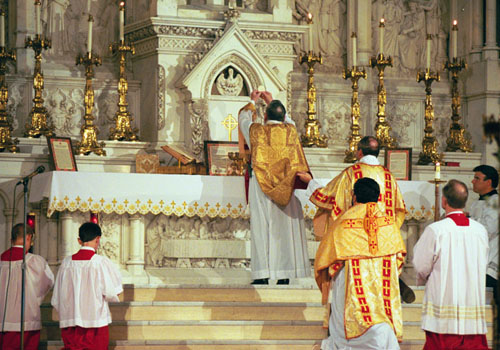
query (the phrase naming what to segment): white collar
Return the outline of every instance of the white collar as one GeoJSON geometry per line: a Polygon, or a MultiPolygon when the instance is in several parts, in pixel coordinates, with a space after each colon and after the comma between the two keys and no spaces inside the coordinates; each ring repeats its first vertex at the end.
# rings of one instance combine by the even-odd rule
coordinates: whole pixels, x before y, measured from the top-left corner
{"type": "Polygon", "coordinates": [[[11,247],[16,248],[23,248],[23,245],[14,245],[11,247]]]}
{"type": "Polygon", "coordinates": [[[266,126],[268,124],[279,124],[283,123],[283,122],[275,120],[267,120],[266,122],[266,126]]]}
{"type": "Polygon", "coordinates": [[[92,247],[87,246],[83,246],[79,249],[84,250],[91,250],[95,252],[96,250],[92,247]]]}
{"type": "Polygon", "coordinates": [[[454,210],[454,211],[447,213],[446,216],[448,216],[452,214],[464,214],[463,210],[454,210]]]}
{"type": "Polygon", "coordinates": [[[367,156],[363,156],[358,162],[370,165],[380,165],[378,158],[372,155],[365,155],[367,156]]]}

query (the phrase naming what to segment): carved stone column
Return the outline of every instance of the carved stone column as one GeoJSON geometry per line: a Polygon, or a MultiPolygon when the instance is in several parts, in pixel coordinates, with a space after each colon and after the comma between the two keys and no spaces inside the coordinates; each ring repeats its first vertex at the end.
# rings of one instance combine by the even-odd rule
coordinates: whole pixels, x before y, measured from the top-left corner
{"type": "Polygon", "coordinates": [[[412,219],[405,221],[407,228],[406,248],[407,252],[406,258],[406,262],[404,266],[405,271],[405,275],[413,281],[415,274],[414,267],[412,263],[413,257],[413,249],[420,236],[419,227],[419,223],[416,219],[412,219]]]}
{"type": "Polygon", "coordinates": [[[482,8],[483,0],[471,0],[472,12],[471,38],[472,49],[470,53],[470,63],[474,63],[480,61],[481,57],[481,53],[483,44],[483,23],[482,8]]]}
{"type": "Polygon", "coordinates": [[[72,213],[68,212],[69,211],[65,211],[60,214],[60,220],[59,220],[61,227],[60,247],[58,257],[58,261],[59,263],[66,257],[75,253],[74,246],[73,242],[77,240],[77,237],[73,229],[73,220],[72,213]]]}
{"type": "Polygon", "coordinates": [[[484,13],[485,13],[486,32],[485,35],[485,46],[483,49],[483,60],[498,60],[498,48],[496,40],[496,20],[497,22],[496,13],[496,0],[486,0],[485,6],[486,6],[484,13]]]}
{"type": "Polygon", "coordinates": [[[53,213],[51,217],[47,217],[48,200],[42,201],[41,214],[40,221],[45,223],[41,229],[45,231],[44,246],[44,251],[42,251],[42,255],[47,259],[49,266],[57,266],[58,262],[57,255],[58,250],[57,247],[58,221],[57,219],[58,213],[53,213]],[[44,219],[42,221],[42,215],[44,219]]]}
{"type": "Polygon", "coordinates": [[[126,263],[127,269],[131,274],[135,275],[139,275],[144,272],[145,258],[144,250],[145,244],[145,226],[141,216],[139,215],[133,215],[129,217],[129,259],[126,263]]]}
{"type": "MultiPolygon", "coordinates": [[[[357,31],[356,24],[356,10],[355,1],[353,0],[347,0],[347,38],[350,38],[352,33],[357,31]]],[[[352,42],[351,40],[347,40],[347,67],[352,67],[352,42]]]]}
{"type": "Polygon", "coordinates": [[[6,219],[5,221],[6,223],[5,237],[4,241],[1,242],[2,246],[0,246],[0,251],[4,252],[3,251],[10,247],[11,235],[11,230],[13,223],[14,219],[17,215],[18,214],[18,210],[16,209],[10,208],[6,208],[2,211],[6,219]]]}
{"type": "Polygon", "coordinates": [[[371,0],[358,0],[356,12],[357,16],[357,26],[358,48],[358,66],[368,66],[369,59],[372,55],[372,48],[371,17],[372,9],[371,0]]]}

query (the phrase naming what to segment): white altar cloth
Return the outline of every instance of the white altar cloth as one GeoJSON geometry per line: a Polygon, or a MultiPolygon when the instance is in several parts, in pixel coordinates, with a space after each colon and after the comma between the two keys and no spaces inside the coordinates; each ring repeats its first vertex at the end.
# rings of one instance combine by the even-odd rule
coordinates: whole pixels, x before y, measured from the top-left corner
{"type": "MultiPolygon", "coordinates": [[[[244,218],[248,218],[243,176],[216,176],[116,173],[67,172],[54,171],[41,174],[33,178],[29,198],[30,202],[38,202],[48,197],[48,217],[56,211],[71,211],[115,213],[122,214],[154,214],[198,216],[244,218]]],[[[424,181],[398,181],[407,207],[407,219],[428,220],[433,219],[434,197],[434,185],[424,181]]],[[[303,206],[305,217],[313,218],[317,208],[305,197],[305,190],[297,190],[296,194],[303,206]]],[[[326,184],[331,179],[317,179],[322,184],[326,184]]]]}

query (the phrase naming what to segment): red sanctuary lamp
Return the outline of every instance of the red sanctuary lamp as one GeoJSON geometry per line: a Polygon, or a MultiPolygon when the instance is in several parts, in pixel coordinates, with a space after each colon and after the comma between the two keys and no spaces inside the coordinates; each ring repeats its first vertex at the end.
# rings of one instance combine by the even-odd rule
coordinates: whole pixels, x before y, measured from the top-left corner
{"type": "Polygon", "coordinates": [[[27,218],[26,219],[27,226],[31,227],[31,228],[35,233],[36,215],[36,214],[32,212],[31,212],[27,214],[27,218]]]}
{"type": "Polygon", "coordinates": [[[99,224],[99,215],[98,213],[90,212],[90,220],[89,220],[90,222],[95,224],[99,224]]]}

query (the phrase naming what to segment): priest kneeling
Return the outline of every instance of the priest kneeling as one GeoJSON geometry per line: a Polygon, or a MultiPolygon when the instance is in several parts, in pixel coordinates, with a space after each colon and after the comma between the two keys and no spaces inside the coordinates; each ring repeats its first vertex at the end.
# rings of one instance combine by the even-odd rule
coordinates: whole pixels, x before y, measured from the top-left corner
{"type": "Polygon", "coordinates": [[[380,193],[379,185],[373,179],[365,177],[358,180],[354,186],[353,206],[337,219],[323,238],[317,252],[315,262],[315,275],[316,281],[323,294],[323,303],[327,302],[330,289],[332,293],[331,308],[328,325],[330,336],[321,343],[321,350],[346,349],[382,349],[391,350],[400,348],[398,341],[402,341],[402,312],[398,279],[406,252],[400,232],[392,216],[388,216],[379,210],[376,204],[380,193]]]}
{"type": "Polygon", "coordinates": [[[64,259],[59,269],[56,279],[51,303],[58,312],[62,338],[64,343],[64,350],[79,350],[83,349],[102,350],[108,350],[109,332],[108,325],[111,321],[111,314],[109,309],[108,302],[119,302],[118,295],[123,292],[121,275],[117,267],[108,258],[95,254],[100,242],[101,232],[99,225],[88,222],[80,225],[78,241],[82,247],[77,253],[64,259]]]}

